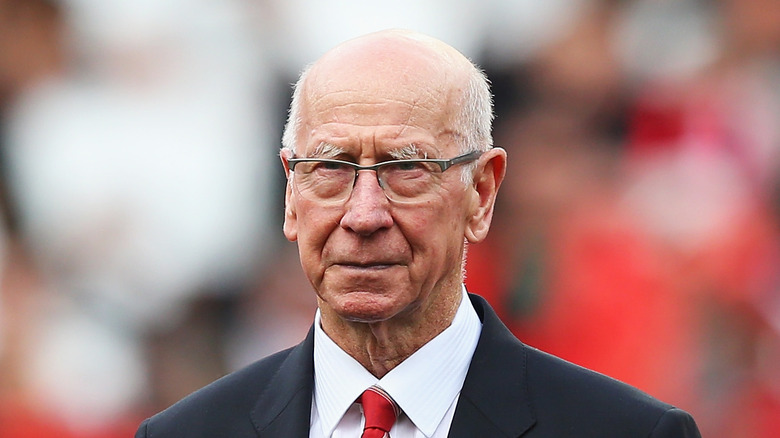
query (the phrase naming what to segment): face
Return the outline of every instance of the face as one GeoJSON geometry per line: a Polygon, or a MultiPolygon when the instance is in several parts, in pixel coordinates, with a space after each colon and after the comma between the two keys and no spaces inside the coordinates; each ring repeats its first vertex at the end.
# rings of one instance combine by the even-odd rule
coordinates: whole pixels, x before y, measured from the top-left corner
{"type": "MultiPolygon", "coordinates": [[[[301,197],[288,181],[284,234],[291,240],[297,240],[303,268],[317,293],[323,318],[334,315],[346,321],[373,322],[395,319],[418,320],[447,301],[459,299],[464,240],[479,197],[473,186],[461,182],[459,166],[442,174],[443,180],[432,199],[423,204],[395,204],[386,198],[373,171],[359,172],[352,195],[342,206],[324,206],[301,197]]],[[[317,156],[322,144],[334,145],[341,153],[333,157],[366,165],[393,159],[395,151],[413,145],[429,158],[451,158],[461,153],[450,130],[449,91],[442,85],[447,83],[422,52],[416,60],[407,50],[402,56],[408,63],[377,65],[370,55],[314,67],[304,88],[303,125],[297,144],[297,157],[317,156]]]]}

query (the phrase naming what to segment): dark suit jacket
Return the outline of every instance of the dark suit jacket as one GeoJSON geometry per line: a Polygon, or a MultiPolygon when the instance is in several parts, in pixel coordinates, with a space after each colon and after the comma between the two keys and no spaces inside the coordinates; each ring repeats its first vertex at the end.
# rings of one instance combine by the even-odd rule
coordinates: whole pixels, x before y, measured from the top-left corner
{"type": "MultiPolygon", "coordinates": [[[[472,294],[471,300],[483,323],[481,335],[457,404],[449,436],[454,438],[503,437],[539,438],[586,437],[600,438],[641,437],[670,438],[701,437],[693,420],[686,412],[663,403],[625,384],[577,366],[523,344],[507,329],[484,299],[472,294]]],[[[313,386],[313,330],[301,344],[268,357],[202,388],[166,410],[146,420],[139,428],[135,438],[209,437],[252,438],[308,438],[313,386]]]]}

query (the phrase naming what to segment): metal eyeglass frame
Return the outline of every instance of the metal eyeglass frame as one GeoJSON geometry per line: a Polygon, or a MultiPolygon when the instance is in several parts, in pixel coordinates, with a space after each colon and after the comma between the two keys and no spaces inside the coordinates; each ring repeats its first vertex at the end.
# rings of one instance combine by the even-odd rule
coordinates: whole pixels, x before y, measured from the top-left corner
{"type": "Polygon", "coordinates": [[[303,162],[314,162],[331,163],[345,165],[354,169],[355,173],[352,183],[353,189],[359,171],[364,170],[369,170],[377,172],[377,179],[384,192],[384,184],[379,178],[377,170],[382,167],[392,165],[408,163],[432,163],[439,166],[442,173],[451,167],[458,164],[467,163],[478,159],[483,153],[483,151],[473,151],[448,159],[406,159],[385,161],[370,165],[365,166],[350,162],[336,159],[318,158],[289,158],[287,161],[289,170],[293,172],[296,165],[303,162]]]}
{"type": "Polygon", "coordinates": [[[384,166],[407,163],[432,163],[438,165],[443,172],[455,165],[476,160],[482,155],[483,151],[474,151],[454,157],[450,159],[407,159],[384,161],[371,165],[365,166],[343,160],[320,158],[291,158],[287,160],[290,171],[294,171],[295,164],[303,162],[317,162],[341,164],[345,165],[354,169],[356,173],[362,170],[370,170],[375,171],[384,166]]]}

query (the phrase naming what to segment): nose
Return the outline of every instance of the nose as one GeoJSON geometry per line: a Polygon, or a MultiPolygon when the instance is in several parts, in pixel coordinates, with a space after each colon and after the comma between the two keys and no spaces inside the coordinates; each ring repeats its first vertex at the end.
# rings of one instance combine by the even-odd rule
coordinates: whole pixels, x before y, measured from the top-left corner
{"type": "Polygon", "coordinates": [[[357,175],[351,195],[345,205],[346,211],[340,222],[341,226],[363,236],[368,236],[379,230],[391,227],[394,222],[389,209],[390,203],[379,184],[376,173],[372,171],[360,171],[357,175]]]}

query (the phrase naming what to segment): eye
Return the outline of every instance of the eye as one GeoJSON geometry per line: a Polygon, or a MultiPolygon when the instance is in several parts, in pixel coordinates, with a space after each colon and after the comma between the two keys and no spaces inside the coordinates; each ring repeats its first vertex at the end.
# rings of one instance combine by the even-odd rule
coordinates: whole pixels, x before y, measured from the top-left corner
{"type": "Polygon", "coordinates": [[[327,170],[336,171],[345,170],[349,168],[349,166],[341,162],[335,161],[323,161],[319,162],[316,168],[319,170],[327,170]]]}
{"type": "Polygon", "coordinates": [[[434,172],[430,167],[430,163],[413,160],[404,160],[388,164],[382,168],[382,178],[387,181],[391,181],[395,183],[402,181],[411,181],[429,179],[434,172]]]}
{"type": "Polygon", "coordinates": [[[404,160],[396,163],[391,164],[387,166],[389,171],[396,172],[405,172],[403,173],[412,172],[422,172],[427,170],[423,163],[417,161],[409,160],[404,160]]]}
{"type": "Polygon", "coordinates": [[[339,180],[342,178],[350,178],[354,176],[354,170],[350,167],[349,163],[343,162],[336,160],[313,160],[300,162],[295,168],[296,174],[320,180],[339,180]]]}
{"type": "Polygon", "coordinates": [[[341,176],[344,175],[353,175],[354,171],[349,163],[336,160],[324,160],[322,161],[318,161],[312,162],[311,172],[318,175],[331,177],[335,175],[341,176]]]}

